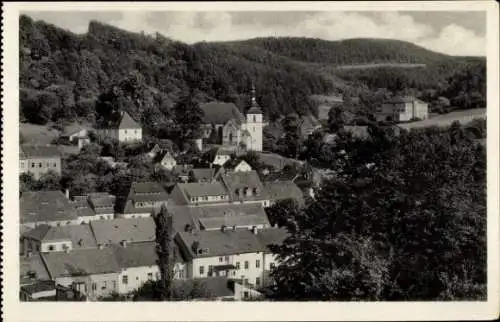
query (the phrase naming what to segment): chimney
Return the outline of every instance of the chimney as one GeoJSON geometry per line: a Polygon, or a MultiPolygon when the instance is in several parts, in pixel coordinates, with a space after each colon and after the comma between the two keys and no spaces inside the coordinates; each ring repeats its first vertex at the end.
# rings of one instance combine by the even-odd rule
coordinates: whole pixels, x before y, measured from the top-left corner
{"type": "Polygon", "coordinates": [[[252,229],[252,233],[255,235],[259,234],[258,233],[258,228],[255,226],[253,226],[252,229]]]}
{"type": "Polygon", "coordinates": [[[127,241],[126,240],[122,240],[121,243],[120,243],[123,248],[126,248],[127,246],[127,241]]]}
{"type": "Polygon", "coordinates": [[[221,231],[224,232],[226,231],[227,227],[224,225],[221,226],[221,231]]]}

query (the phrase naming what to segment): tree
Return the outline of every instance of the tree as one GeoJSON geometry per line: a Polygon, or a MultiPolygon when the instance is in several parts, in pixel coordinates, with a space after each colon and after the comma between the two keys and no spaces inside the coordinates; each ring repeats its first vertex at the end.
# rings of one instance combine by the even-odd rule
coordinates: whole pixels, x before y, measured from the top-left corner
{"type": "Polygon", "coordinates": [[[19,177],[20,183],[20,191],[23,192],[36,190],[37,188],[36,184],[37,184],[36,180],[33,175],[32,173],[21,173],[19,177]]]}
{"type": "Polygon", "coordinates": [[[316,194],[316,201],[303,211],[290,209],[287,216],[292,220],[287,226],[291,235],[282,245],[272,248],[278,256],[279,264],[273,275],[276,281],[275,297],[281,300],[415,300],[482,298],[486,290],[486,219],[485,152],[482,146],[475,145],[459,125],[455,125],[449,129],[427,129],[401,133],[398,138],[388,130],[370,126],[370,140],[359,140],[340,133],[333,150],[331,164],[336,176],[325,181],[316,194]],[[462,286],[457,285],[457,281],[464,281],[462,286]]]}
{"type": "Polygon", "coordinates": [[[299,204],[293,199],[284,199],[286,200],[281,200],[277,202],[270,207],[266,208],[266,212],[268,216],[270,222],[273,226],[276,225],[279,227],[285,227],[291,223],[291,219],[294,217],[289,214],[297,214],[299,211],[299,204]]]}
{"type": "Polygon", "coordinates": [[[181,150],[183,148],[185,143],[198,138],[201,137],[201,133],[200,129],[203,122],[203,112],[200,108],[195,98],[195,91],[191,88],[188,93],[175,105],[175,118],[178,128],[178,132],[177,144],[181,150]]]}
{"type": "Polygon", "coordinates": [[[158,266],[159,265],[161,276],[159,287],[159,295],[161,300],[164,301],[171,300],[173,295],[172,283],[173,277],[173,264],[174,260],[173,241],[173,217],[163,205],[160,212],[154,216],[156,227],[156,241],[157,247],[156,247],[159,260],[158,266]]]}
{"type": "Polygon", "coordinates": [[[330,110],[328,114],[328,128],[330,133],[334,133],[334,134],[341,130],[344,127],[345,123],[344,116],[344,112],[342,108],[338,106],[333,106],[330,110]]]}

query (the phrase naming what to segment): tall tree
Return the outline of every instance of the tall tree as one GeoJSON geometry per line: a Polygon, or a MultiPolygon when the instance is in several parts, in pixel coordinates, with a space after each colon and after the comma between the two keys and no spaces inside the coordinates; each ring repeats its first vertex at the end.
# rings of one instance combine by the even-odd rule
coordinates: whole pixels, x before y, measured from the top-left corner
{"type": "Polygon", "coordinates": [[[164,205],[162,206],[159,213],[154,216],[156,227],[156,246],[159,262],[159,266],[161,274],[160,287],[160,296],[161,300],[166,301],[171,300],[172,296],[173,264],[174,260],[173,241],[173,218],[164,205]]]}
{"type": "Polygon", "coordinates": [[[191,140],[199,138],[201,135],[201,126],[203,122],[203,112],[200,108],[195,96],[195,91],[191,87],[189,91],[175,106],[175,118],[178,129],[177,145],[178,145],[180,149],[184,149],[185,144],[189,143],[191,140]]]}

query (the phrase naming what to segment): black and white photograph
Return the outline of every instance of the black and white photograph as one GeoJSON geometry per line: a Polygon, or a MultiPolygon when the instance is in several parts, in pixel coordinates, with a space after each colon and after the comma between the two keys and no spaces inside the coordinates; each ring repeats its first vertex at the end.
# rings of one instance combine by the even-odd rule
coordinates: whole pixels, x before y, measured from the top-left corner
{"type": "MultiPolygon", "coordinates": [[[[5,241],[12,245],[9,292],[18,307],[17,320],[37,320],[36,309],[51,304],[50,314],[71,320],[56,310],[53,301],[95,314],[80,305],[98,302],[104,310],[113,301],[139,313],[147,303],[170,302],[170,309],[191,304],[252,305],[289,305],[295,311],[298,303],[440,303],[464,308],[471,304],[484,305],[483,312],[498,317],[498,39],[491,43],[491,22],[498,24],[498,3],[480,0],[468,10],[442,7],[390,6],[374,1],[372,11],[368,4],[341,9],[333,3],[323,9],[286,2],[266,8],[265,3],[230,3],[187,5],[191,10],[158,5],[87,3],[64,7],[51,2],[14,7],[9,14],[12,42],[3,39],[3,91],[16,99],[3,100],[3,191],[9,194],[3,204],[4,226],[11,233],[5,241]],[[5,77],[6,65],[18,72],[5,77]]],[[[224,315],[224,319],[239,320],[253,317],[258,306],[239,316],[224,315]]],[[[275,320],[295,319],[279,311],[275,310],[275,320]]],[[[114,313],[127,318],[126,311],[114,313]]]]}

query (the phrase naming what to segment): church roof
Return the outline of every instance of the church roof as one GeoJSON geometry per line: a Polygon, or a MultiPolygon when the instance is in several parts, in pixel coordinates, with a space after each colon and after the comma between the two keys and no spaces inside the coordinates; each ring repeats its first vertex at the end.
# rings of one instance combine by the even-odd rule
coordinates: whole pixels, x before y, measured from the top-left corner
{"type": "Polygon", "coordinates": [[[252,106],[247,112],[247,114],[263,114],[263,113],[260,107],[256,105],[254,106],[252,106]]]}
{"type": "Polygon", "coordinates": [[[204,113],[203,119],[205,124],[226,124],[229,120],[233,119],[239,124],[244,123],[245,119],[243,115],[239,110],[234,103],[214,102],[202,104],[201,103],[200,107],[204,113]]]}

